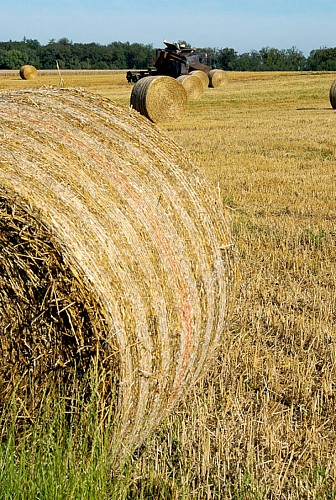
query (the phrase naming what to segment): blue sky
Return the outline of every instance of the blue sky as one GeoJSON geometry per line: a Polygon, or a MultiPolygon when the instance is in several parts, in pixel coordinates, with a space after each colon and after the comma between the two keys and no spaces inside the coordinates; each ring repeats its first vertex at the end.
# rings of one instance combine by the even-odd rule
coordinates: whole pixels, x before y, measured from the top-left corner
{"type": "Polygon", "coordinates": [[[164,39],[171,41],[185,40],[195,47],[232,47],[239,53],[257,50],[267,46],[282,49],[290,48],[294,46],[308,55],[311,50],[322,47],[336,47],[336,0],[213,0],[207,1],[185,0],[173,0],[160,2],[159,0],[109,0],[14,0],[8,1],[2,0],[0,22],[0,41],[21,40],[25,37],[35,39],[44,44],[50,40],[65,37],[74,42],[107,44],[113,41],[136,42],[161,47],[164,39]]]}

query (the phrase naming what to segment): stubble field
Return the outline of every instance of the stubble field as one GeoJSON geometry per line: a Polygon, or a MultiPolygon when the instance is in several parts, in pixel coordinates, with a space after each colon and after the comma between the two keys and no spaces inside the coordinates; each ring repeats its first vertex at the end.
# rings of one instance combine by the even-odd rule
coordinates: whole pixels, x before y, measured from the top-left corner
{"type": "MultiPolygon", "coordinates": [[[[208,89],[200,99],[189,103],[188,113],[179,122],[159,124],[159,128],[183,148],[183,154],[191,158],[217,190],[228,210],[236,243],[237,265],[237,280],[228,323],[217,360],[209,376],[203,378],[159,429],[136,453],[118,477],[108,473],[108,458],[102,451],[93,461],[93,454],[81,458],[83,463],[92,464],[77,471],[66,449],[58,463],[61,473],[68,471],[72,479],[74,498],[285,498],[333,498],[336,494],[336,330],[336,271],[335,262],[336,222],[335,199],[336,191],[335,168],[336,164],[335,113],[329,102],[329,90],[336,73],[232,73],[228,74],[227,86],[216,89],[208,89]],[[86,496],[80,487],[89,476],[100,485],[95,497],[86,496]],[[95,474],[89,474],[90,467],[95,468],[95,474]]],[[[78,86],[107,97],[128,107],[131,88],[123,74],[69,74],[63,73],[64,86],[78,86]]],[[[61,84],[59,75],[42,74],[36,81],[22,81],[18,75],[0,75],[0,90],[61,84]]],[[[0,454],[0,475],[10,491],[7,467],[20,468],[18,455],[8,455],[8,448],[0,454]]],[[[52,461],[45,460],[45,470],[52,470],[52,461]]],[[[34,466],[26,457],[25,466],[31,471],[34,466]]]]}

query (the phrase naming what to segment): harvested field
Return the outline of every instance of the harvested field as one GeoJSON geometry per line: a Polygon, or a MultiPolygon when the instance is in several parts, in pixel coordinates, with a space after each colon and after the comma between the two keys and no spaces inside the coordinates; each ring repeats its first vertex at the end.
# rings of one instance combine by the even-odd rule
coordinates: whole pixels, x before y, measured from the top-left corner
{"type": "Polygon", "coordinates": [[[91,71],[61,70],[60,75],[57,70],[43,71],[39,71],[37,79],[26,81],[21,79],[19,75],[18,71],[0,71],[0,90],[13,89],[39,88],[44,86],[65,87],[63,88],[74,87],[79,87],[85,90],[99,89],[99,94],[117,101],[127,107],[129,107],[130,97],[132,86],[126,81],[126,71],[115,70],[107,71],[91,71]]]}
{"type": "MultiPolygon", "coordinates": [[[[29,440],[22,459],[17,447],[3,449],[0,466],[9,476],[12,469],[17,478],[7,497],[22,491],[23,498],[31,484],[24,475],[34,472],[35,498],[49,480],[53,484],[50,468],[58,456],[64,457],[62,463],[56,462],[57,484],[64,496],[88,499],[95,486],[96,498],[120,498],[251,499],[331,499],[336,497],[335,429],[336,425],[336,341],[335,183],[336,143],[334,133],[336,116],[329,99],[329,91],[336,78],[336,72],[227,72],[228,82],[223,88],[206,89],[201,100],[190,101],[188,113],[179,121],[160,125],[182,148],[182,161],[189,155],[230,212],[238,256],[237,286],[228,327],[223,334],[214,367],[175,408],[132,458],[123,473],[111,477],[108,454],[101,445],[83,452],[52,441],[51,453],[37,454],[35,440],[29,440]]],[[[65,75],[66,86],[79,85],[129,106],[130,88],[120,75],[65,75]]],[[[37,82],[24,82],[17,77],[0,78],[0,88],[33,88],[37,82]]],[[[41,81],[46,82],[57,77],[43,75],[41,81]]],[[[47,439],[42,433],[43,446],[47,439]]],[[[45,427],[51,436],[50,425],[45,427]]],[[[81,433],[77,442],[83,442],[81,433]]],[[[4,491],[4,478],[0,486],[4,491]]]]}
{"type": "Polygon", "coordinates": [[[167,413],[213,358],[224,328],[225,312],[232,276],[230,229],[216,198],[201,180],[190,162],[180,161],[181,153],[171,140],[136,113],[83,90],[44,88],[0,93],[0,199],[1,203],[0,318],[1,343],[0,362],[0,404],[8,404],[14,391],[31,419],[48,392],[70,398],[74,380],[79,383],[90,370],[98,373],[102,418],[107,418],[110,408],[119,424],[111,444],[115,460],[120,462],[124,454],[139,444],[167,413]]]}

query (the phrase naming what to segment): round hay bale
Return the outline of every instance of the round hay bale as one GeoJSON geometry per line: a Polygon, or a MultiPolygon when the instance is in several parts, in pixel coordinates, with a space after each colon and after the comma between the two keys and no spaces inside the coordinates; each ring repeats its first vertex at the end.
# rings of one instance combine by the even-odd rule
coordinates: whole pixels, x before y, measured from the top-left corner
{"type": "Polygon", "coordinates": [[[214,69],[209,71],[208,75],[209,79],[209,87],[213,88],[220,87],[226,84],[227,82],[227,77],[225,71],[218,69],[214,69]]]}
{"type": "Polygon", "coordinates": [[[198,70],[194,70],[189,73],[189,74],[198,77],[201,81],[203,85],[204,89],[208,88],[209,84],[209,78],[207,73],[203,71],[198,70]]]}
{"type": "Polygon", "coordinates": [[[186,110],[188,102],[187,94],[183,86],[172,77],[164,76],[153,76],[145,77],[136,82],[131,92],[130,103],[132,107],[142,115],[146,117],[154,123],[164,121],[179,120],[184,114],[186,110]]]}
{"type": "Polygon", "coordinates": [[[187,93],[188,99],[197,99],[201,97],[204,92],[204,88],[202,83],[201,81],[197,76],[189,74],[190,75],[182,75],[177,78],[177,82],[178,81],[182,84],[185,89],[187,93]]]}
{"type": "Polygon", "coordinates": [[[333,109],[336,109],[336,79],[331,86],[329,95],[330,99],[330,102],[333,109]]]}
{"type": "Polygon", "coordinates": [[[25,65],[21,67],[19,72],[21,79],[28,80],[35,79],[38,75],[37,69],[33,66],[29,65],[25,65]]]}
{"type": "Polygon", "coordinates": [[[98,379],[102,419],[112,412],[115,429],[111,452],[116,462],[135,448],[161,420],[210,363],[225,327],[227,303],[233,276],[231,234],[228,220],[216,196],[179,147],[145,118],[102,97],[81,90],[42,87],[0,93],[0,403],[2,407],[16,394],[25,414],[32,416],[50,392],[70,402],[74,412],[73,379],[80,384],[91,370],[98,379]]]}

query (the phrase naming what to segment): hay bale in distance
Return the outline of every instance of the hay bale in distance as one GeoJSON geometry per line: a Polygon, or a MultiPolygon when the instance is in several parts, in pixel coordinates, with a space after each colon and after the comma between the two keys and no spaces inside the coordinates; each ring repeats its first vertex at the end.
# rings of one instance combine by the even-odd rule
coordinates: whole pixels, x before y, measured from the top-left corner
{"type": "Polygon", "coordinates": [[[208,88],[209,84],[209,78],[207,73],[203,71],[198,70],[194,70],[189,73],[189,74],[198,77],[201,81],[203,85],[204,89],[208,88]]]}
{"type": "Polygon", "coordinates": [[[330,102],[333,109],[336,109],[336,79],[331,86],[329,95],[330,99],[330,102]]]}
{"type": "Polygon", "coordinates": [[[215,195],[179,147],[168,137],[140,115],[99,96],[76,89],[44,88],[0,93],[0,336],[0,404],[4,404],[11,398],[15,386],[17,397],[27,405],[27,414],[34,415],[35,405],[54,384],[61,395],[69,399],[69,385],[74,376],[80,381],[91,368],[103,382],[98,387],[107,402],[101,415],[113,412],[115,429],[111,452],[116,462],[142,442],[204,370],[221,339],[232,278],[231,234],[227,219],[215,195]],[[116,399],[111,403],[112,380],[116,382],[116,399]]]}
{"type": "Polygon", "coordinates": [[[164,121],[179,120],[184,114],[186,110],[188,102],[187,94],[183,86],[173,78],[161,75],[159,76],[150,76],[142,78],[135,84],[131,92],[130,103],[132,107],[150,120],[155,123],[164,121]]]}
{"type": "Polygon", "coordinates": [[[209,87],[213,88],[220,87],[226,84],[227,82],[227,77],[225,71],[218,69],[214,69],[209,71],[208,75],[209,79],[209,87]]]}
{"type": "Polygon", "coordinates": [[[20,68],[19,74],[21,78],[21,79],[28,80],[29,80],[37,78],[38,74],[37,70],[34,66],[30,65],[25,65],[20,68]]]}
{"type": "Polygon", "coordinates": [[[201,97],[204,92],[204,87],[201,81],[198,77],[194,75],[189,74],[187,75],[182,75],[177,78],[177,82],[178,81],[182,84],[185,89],[187,93],[188,99],[197,99],[201,97]]]}

